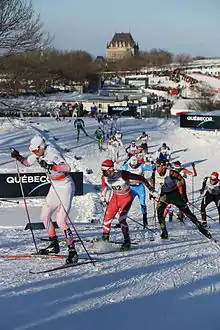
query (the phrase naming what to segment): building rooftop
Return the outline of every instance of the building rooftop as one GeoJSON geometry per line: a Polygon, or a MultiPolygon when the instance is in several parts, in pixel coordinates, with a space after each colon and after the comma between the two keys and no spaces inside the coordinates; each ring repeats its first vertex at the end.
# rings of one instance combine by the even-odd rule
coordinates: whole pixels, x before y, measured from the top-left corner
{"type": "Polygon", "coordinates": [[[110,43],[115,44],[121,42],[121,43],[125,43],[126,46],[135,46],[135,42],[131,34],[132,33],[115,33],[115,34],[112,39],[110,43]]]}

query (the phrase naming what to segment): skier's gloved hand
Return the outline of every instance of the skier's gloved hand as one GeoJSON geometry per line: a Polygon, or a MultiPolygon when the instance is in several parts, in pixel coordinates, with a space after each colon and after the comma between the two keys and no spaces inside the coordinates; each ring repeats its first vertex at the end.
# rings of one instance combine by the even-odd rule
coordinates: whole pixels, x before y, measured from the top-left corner
{"type": "Polygon", "coordinates": [[[151,190],[150,193],[150,197],[151,195],[150,199],[153,198],[153,199],[157,199],[158,200],[160,196],[158,192],[154,190],[151,190]]]}
{"type": "Polygon", "coordinates": [[[53,165],[47,163],[45,160],[41,160],[39,163],[39,165],[43,168],[47,170],[51,170],[53,166],[53,165]]]}
{"type": "Polygon", "coordinates": [[[200,191],[200,195],[203,195],[204,194],[204,190],[202,189],[200,189],[199,193],[200,191]]]}
{"type": "Polygon", "coordinates": [[[11,157],[17,159],[15,160],[19,160],[19,159],[21,156],[19,152],[20,151],[15,150],[17,149],[12,149],[11,153],[11,157]]]}
{"type": "Polygon", "coordinates": [[[188,199],[187,195],[183,194],[185,195],[181,195],[183,199],[186,203],[188,203],[188,199]]]}
{"type": "Polygon", "coordinates": [[[194,169],[195,167],[195,163],[194,162],[191,164],[194,169]]]}
{"type": "Polygon", "coordinates": [[[101,196],[101,200],[104,206],[107,206],[108,204],[108,203],[105,197],[103,196],[101,196]]]}

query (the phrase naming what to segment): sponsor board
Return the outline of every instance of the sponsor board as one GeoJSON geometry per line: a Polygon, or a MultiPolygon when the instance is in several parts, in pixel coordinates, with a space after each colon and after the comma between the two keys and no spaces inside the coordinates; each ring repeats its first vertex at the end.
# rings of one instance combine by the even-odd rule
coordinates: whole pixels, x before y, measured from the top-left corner
{"type": "Polygon", "coordinates": [[[201,112],[201,115],[194,115],[184,114],[180,114],[180,127],[204,129],[220,129],[220,116],[204,115],[201,112]]]}
{"type": "MultiPolygon", "coordinates": [[[[46,173],[21,173],[20,175],[25,197],[39,197],[46,196],[48,192],[51,185],[47,178],[46,173]]],[[[0,174],[0,184],[1,188],[0,193],[0,198],[13,198],[22,197],[21,193],[19,176],[15,173],[7,173],[5,174],[0,174]]],[[[75,184],[76,190],[75,195],[83,195],[83,172],[71,172],[70,174],[75,184]]]]}
{"type": "Polygon", "coordinates": [[[111,116],[115,115],[127,117],[136,117],[137,113],[137,107],[135,106],[112,106],[108,105],[108,115],[111,116]]]}

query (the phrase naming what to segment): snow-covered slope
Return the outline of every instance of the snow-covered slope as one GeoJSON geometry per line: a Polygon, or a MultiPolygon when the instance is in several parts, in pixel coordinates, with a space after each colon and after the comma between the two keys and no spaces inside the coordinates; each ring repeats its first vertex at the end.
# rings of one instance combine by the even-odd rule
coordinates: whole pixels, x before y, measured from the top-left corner
{"type": "MultiPolygon", "coordinates": [[[[62,264],[59,259],[43,260],[38,259],[14,260],[0,259],[0,290],[1,328],[5,330],[18,329],[50,329],[73,328],[77,330],[112,329],[122,330],[145,329],[166,330],[187,329],[198,330],[219,329],[219,318],[220,264],[218,247],[208,241],[188,222],[184,225],[175,220],[168,227],[171,240],[162,243],[158,232],[154,241],[149,241],[147,232],[143,232],[140,226],[128,219],[132,240],[139,241],[138,248],[127,252],[96,255],[97,247],[85,241],[86,246],[92,257],[99,260],[95,267],[91,264],[76,267],[44,275],[34,275],[29,273],[29,269],[36,270],[45,269],[62,264]]],[[[14,147],[27,156],[29,141],[35,132],[43,134],[47,140],[61,151],[72,168],[85,171],[89,167],[94,173],[84,175],[84,195],[75,197],[70,215],[82,239],[102,235],[100,223],[90,223],[90,219],[102,220],[104,211],[99,201],[99,195],[94,186],[100,184],[100,165],[102,160],[108,157],[107,151],[100,153],[94,139],[81,135],[78,145],[76,141],[76,133],[72,124],[66,121],[57,122],[53,119],[41,119],[32,123],[15,122],[15,127],[6,121],[0,126],[0,137],[1,173],[15,171],[15,164],[11,161],[9,148],[14,147]],[[74,155],[81,156],[81,160],[75,160],[74,155]],[[65,148],[69,148],[71,152],[65,152],[65,148]]],[[[145,120],[129,119],[120,119],[119,123],[124,137],[123,141],[126,145],[143,131],[151,135],[150,148],[152,155],[164,141],[171,147],[173,160],[177,159],[185,163],[194,161],[197,167],[198,175],[193,182],[188,178],[189,201],[193,198],[190,191],[194,190],[195,206],[194,211],[200,220],[199,208],[201,200],[198,193],[203,177],[213,171],[219,171],[220,157],[218,152],[219,144],[219,137],[215,132],[197,131],[180,128],[178,119],[167,119],[150,118],[145,120]]],[[[22,230],[26,221],[24,208],[21,200],[18,205],[1,202],[0,217],[0,255],[9,254],[35,252],[30,232],[22,230]]],[[[38,221],[43,200],[33,199],[27,201],[32,221],[38,221]]],[[[142,218],[138,201],[135,200],[129,213],[130,217],[141,222],[142,218]]],[[[86,127],[91,137],[98,125],[95,119],[85,119],[86,127]]],[[[149,220],[151,230],[155,226],[153,202],[148,201],[149,220]]],[[[210,230],[216,239],[220,238],[219,224],[209,220],[210,230]]],[[[212,203],[208,208],[208,214],[218,221],[217,211],[212,203]]],[[[112,239],[122,240],[120,229],[112,228],[112,239]]],[[[38,246],[44,246],[45,242],[41,242],[38,238],[46,235],[44,231],[35,231],[38,246]]],[[[87,256],[81,245],[77,242],[77,249],[81,257],[87,256]]],[[[21,171],[39,171],[38,165],[29,169],[20,167],[21,171]]],[[[61,252],[66,253],[65,243],[61,243],[61,252]]],[[[120,165],[125,156],[124,151],[121,150],[120,165]]],[[[61,239],[63,235],[58,231],[61,239]]]]}

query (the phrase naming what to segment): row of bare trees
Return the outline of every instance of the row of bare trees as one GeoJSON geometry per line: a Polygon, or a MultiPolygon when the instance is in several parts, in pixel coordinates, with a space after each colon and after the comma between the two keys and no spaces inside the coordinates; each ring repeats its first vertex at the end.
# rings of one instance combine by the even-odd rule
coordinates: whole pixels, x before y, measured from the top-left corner
{"type": "Polygon", "coordinates": [[[28,51],[21,53],[13,54],[4,59],[4,65],[1,70],[2,77],[7,77],[7,80],[2,82],[3,85],[8,84],[7,88],[13,89],[24,88],[22,89],[32,88],[38,91],[43,91],[52,85],[71,85],[73,81],[81,83],[95,79],[99,73],[98,67],[96,63],[88,53],[83,51],[67,52],[59,51],[51,48],[51,49],[28,51]]]}
{"type": "MultiPolygon", "coordinates": [[[[173,55],[167,51],[154,49],[154,50],[147,52],[141,52],[135,56],[114,62],[101,61],[97,61],[88,53],[84,51],[61,51],[51,48],[43,49],[37,49],[30,51],[28,50],[24,52],[14,53],[2,58],[0,70],[0,74],[7,78],[7,88],[14,89],[22,88],[25,89],[31,87],[39,91],[41,91],[50,86],[55,84],[70,85],[73,81],[82,84],[88,81],[93,81],[98,79],[104,73],[108,71],[113,72],[128,70],[137,71],[144,67],[160,67],[172,63],[173,55]]],[[[5,86],[5,80],[1,82],[5,86]]]]}
{"type": "Polygon", "coordinates": [[[99,61],[95,60],[90,54],[84,51],[58,51],[52,47],[52,37],[44,32],[40,17],[35,12],[31,3],[24,0],[0,0],[0,88],[7,88],[15,90],[21,88],[26,89],[31,87],[39,91],[43,90],[55,83],[68,84],[73,81],[81,83],[98,79],[105,71],[138,70],[145,66],[153,67],[160,67],[171,63],[175,61],[181,65],[185,65],[190,61],[190,57],[184,54],[180,54],[174,57],[173,54],[162,49],[153,49],[147,52],[139,52],[138,55],[115,62],[99,61]]]}

